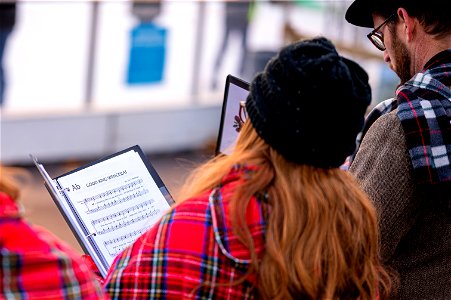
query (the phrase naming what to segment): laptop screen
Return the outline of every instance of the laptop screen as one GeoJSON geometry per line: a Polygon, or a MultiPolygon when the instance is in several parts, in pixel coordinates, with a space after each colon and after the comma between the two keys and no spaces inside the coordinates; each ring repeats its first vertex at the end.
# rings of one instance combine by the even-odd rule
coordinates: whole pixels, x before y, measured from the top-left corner
{"type": "Polygon", "coordinates": [[[216,146],[216,155],[221,154],[227,155],[231,153],[236,143],[237,138],[243,122],[246,118],[246,114],[244,105],[249,92],[249,84],[241,79],[231,75],[228,75],[226,79],[225,89],[218,138],[216,146]]]}

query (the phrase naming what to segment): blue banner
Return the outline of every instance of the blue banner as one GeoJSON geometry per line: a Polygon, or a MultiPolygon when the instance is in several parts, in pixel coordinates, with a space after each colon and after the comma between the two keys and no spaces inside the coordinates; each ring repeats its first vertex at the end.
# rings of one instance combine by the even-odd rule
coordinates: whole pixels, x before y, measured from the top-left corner
{"type": "Polygon", "coordinates": [[[127,84],[145,84],[161,82],[163,78],[165,62],[166,42],[166,38],[167,30],[152,23],[141,23],[133,28],[131,32],[131,37],[129,61],[127,79],[127,84]]]}

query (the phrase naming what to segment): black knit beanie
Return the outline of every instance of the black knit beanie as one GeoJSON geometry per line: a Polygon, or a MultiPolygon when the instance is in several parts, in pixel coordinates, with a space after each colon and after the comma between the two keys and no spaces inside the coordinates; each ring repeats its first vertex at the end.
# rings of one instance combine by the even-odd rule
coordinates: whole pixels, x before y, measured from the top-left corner
{"type": "Polygon", "coordinates": [[[324,38],[317,38],[292,44],[282,49],[277,56],[270,60],[262,73],[256,75],[251,84],[250,93],[246,102],[246,107],[249,118],[253,126],[261,138],[288,160],[300,164],[304,164],[324,168],[340,167],[348,155],[352,154],[355,148],[355,142],[356,136],[363,126],[365,112],[371,100],[371,89],[368,83],[368,74],[356,63],[339,55],[331,42],[324,38]]]}

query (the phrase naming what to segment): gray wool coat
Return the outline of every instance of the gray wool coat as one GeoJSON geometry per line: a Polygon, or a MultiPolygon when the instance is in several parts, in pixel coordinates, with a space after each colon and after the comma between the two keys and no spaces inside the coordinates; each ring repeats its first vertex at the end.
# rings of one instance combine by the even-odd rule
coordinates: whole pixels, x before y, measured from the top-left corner
{"type": "Polygon", "coordinates": [[[381,244],[381,254],[384,264],[390,268],[397,277],[392,294],[392,299],[451,299],[451,209],[444,209],[451,201],[451,191],[436,188],[427,190],[416,185],[413,180],[413,170],[407,148],[404,133],[395,110],[378,118],[365,135],[358,152],[350,168],[350,172],[354,175],[375,206],[378,213],[381,244]],[[444,207],[439,203],[447,203],[444,207]]]}

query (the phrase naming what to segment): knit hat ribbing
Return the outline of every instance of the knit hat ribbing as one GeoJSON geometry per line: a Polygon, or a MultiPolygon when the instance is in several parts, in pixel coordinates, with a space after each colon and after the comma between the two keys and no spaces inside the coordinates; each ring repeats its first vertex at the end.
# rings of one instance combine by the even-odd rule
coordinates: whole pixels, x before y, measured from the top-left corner
{"type": "Polygon", "coordinates": [[[339,55],[331,42],[324,38],[317,38],[311,40],[303,41],[292,44],[282,49],[266,66],[264,71],[256,76],[251,84],[250,93],[246,102],[247,113],[252,124],[261,138],[288,160],[300,164],[305,164],[324,168],[339,167],[354,150],[356,136],[363,126],[365,111],[371,100],[371,91],[366,72],[356,63],[339,55]]]}

